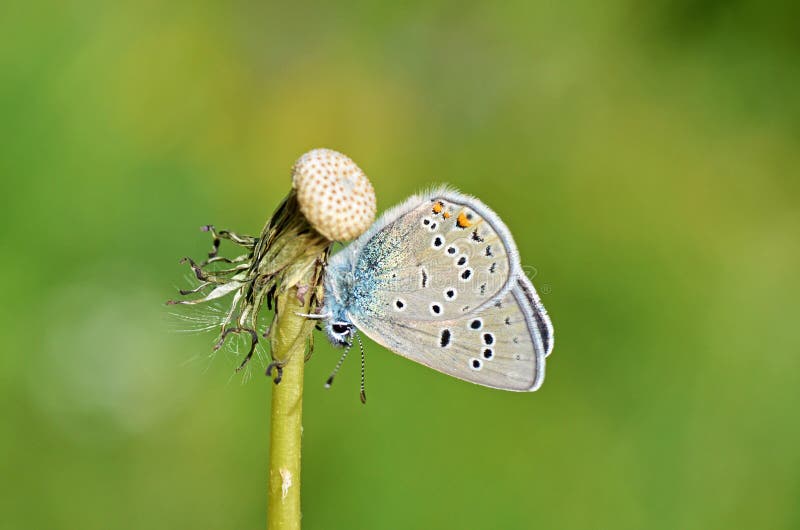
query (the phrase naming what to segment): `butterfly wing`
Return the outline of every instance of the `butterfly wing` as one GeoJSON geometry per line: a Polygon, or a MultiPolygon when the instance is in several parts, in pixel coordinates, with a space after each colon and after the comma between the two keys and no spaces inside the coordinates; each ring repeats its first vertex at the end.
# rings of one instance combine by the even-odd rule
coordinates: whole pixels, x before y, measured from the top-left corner
{"type": "Polygon", "coordinates": [[[353,323],[373,339],[399,354],[453,376],[487,386],[512,390],[535,390],[541,383],[544,372],[544,358],[552,347],[552,327],[533,287],[522,272],[516,247],[507,228],[495,213],[476,199],[448,189],[441,189],[422,196],[414,196],[404,204],[386,213],[369,232],[330,261],[337,281],[331,292],[342,304],[353,323]]]}
{"type": "Polygon", "coordinates": [[[495,214],[476,199],[448,190],[443,190],[421,197],[413,197],[406,203],[384,214],[374,227],[346,250],[333,258],[331,264],[334,269],[339,268],[337,262],[347,257],[347,268],[351,269],[353,278],[350,309],[391,317],[408,314],[419,320],[438,320],[456,317],[478,308],[509,289],[511,278],[521,275],[516,248],[506,227],[495,214]]]}
{"type": "MultiPolygon", "coordinates": [[[[545,369],[545,351],[536,319],[534,307],[525,293],[525,288],[517,285],[490,305],[453,319],[437,321],[389,320],[364,316],[353,323],[380,344],[405,357],[457,378],[493,388],[516,391],[535,391],[543,383],[545,369]]],[[[522,284],[528,280],[518,280],[522,284]]]]}

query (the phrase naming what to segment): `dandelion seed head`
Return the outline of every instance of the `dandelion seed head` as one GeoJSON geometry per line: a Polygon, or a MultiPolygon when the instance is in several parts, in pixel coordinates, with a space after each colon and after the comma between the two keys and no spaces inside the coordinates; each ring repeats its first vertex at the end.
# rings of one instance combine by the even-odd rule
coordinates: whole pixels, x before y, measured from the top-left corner
{"type": "Polygon", "coordinates": [[[376,203],[374,190],[369,180],[362,170],[347,155],[328,149],[314,149],[301,156],[293,166],[292,176],[293,186],[296,191],[301,212],[318,232],[332,241],[349,241],[361,235],[374,221],[376,212],[376,203]]]}

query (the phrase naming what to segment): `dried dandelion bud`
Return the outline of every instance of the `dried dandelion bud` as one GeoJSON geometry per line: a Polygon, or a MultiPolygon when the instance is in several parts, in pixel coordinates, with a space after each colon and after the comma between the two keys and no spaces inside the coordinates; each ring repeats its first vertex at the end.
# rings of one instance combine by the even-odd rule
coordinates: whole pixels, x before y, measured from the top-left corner
{"type": "Polygon", "coordinates": [[[317,231],[332,241],[345,241],[353,239],[362,234],[373,222],[376,214],[376,202],[373,187],[364,172],[347,156],[329,149],[316,149],[303,154],[293,166],[292,178],[300,209],[303,214],[317,231]]]}

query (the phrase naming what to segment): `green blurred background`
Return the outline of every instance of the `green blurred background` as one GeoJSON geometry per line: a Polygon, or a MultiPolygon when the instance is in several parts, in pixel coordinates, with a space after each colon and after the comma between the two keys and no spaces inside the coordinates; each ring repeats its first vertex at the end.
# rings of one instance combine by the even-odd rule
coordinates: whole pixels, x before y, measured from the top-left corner
{"type": "Polygon", "coordinates": [[[501,393],[449,379],[368,343],[368,406],[358,402],[358,361],[350,360],[331,391],[322,386],[337,354],[322,342],[308,366],[304,434],[303,506],[305,528],[800,529],[799,308],[800,230],[800,10],[795,2],[587,1],[433,2],[384,3],[132,2],[4,3],[0,9],[0,172],[3,184],[0,391],[0,529],[262,528],[264,524],[270,384],[257,369],[243,385],[232,353],[209,357],[213,334],[183,334],[162,303],[186,282],[180,256],[203,256],[210,239],[197,228],[205,223],[256,234],[289,187],[289,167],[301,153],[321,145],[346,152],[372,177],[381,211],[431,183],[448,182],[492,205],[511,228],[556,326],[556,344],[543,388],[534,394],[501,393]]]}

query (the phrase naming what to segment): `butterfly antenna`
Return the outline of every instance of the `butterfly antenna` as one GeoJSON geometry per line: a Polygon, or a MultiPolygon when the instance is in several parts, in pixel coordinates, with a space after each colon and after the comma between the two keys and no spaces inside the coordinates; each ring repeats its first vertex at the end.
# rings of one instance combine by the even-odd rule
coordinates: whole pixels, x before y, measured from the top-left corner
{"type": "Polygon", "coordinates": [[[330,388],[335,377],[340,369],[348,354],[353,344],[352,339],[346,347],[343,353],[325,384],[325,388],[330,388]]]}
{"type": "Polygon", "coordinates": [[[365,404],[366,403],[365,384],[365,351],[360,337],[356,332],[355,337],[359,344],[361,356],[361,370],[360,393],[360,398],[362,403],[365,404]]]}

